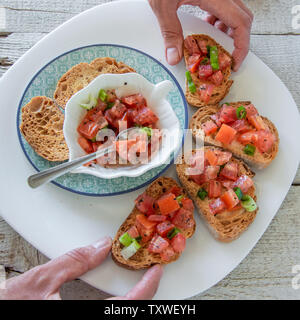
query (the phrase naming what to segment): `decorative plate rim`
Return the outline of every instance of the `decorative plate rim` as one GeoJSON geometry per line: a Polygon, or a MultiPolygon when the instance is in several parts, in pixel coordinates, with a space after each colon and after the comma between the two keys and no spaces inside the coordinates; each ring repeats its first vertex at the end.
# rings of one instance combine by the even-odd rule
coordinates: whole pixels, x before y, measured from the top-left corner
{"type": "MultiPolygon", "coordinates": [[[[184,129],[188,129],[188,113],[187,102],[185,98],[185,95],[181,87],[176,78],[168,68],[163,65],[160,61],[148,54],[138,49],[131,47],[123,45],[103,43],[90,44],[92,45],[81,46],[65,52],[57,56],[50,61],[36,72],[32,78],[27,85],[23,93],[18,106],[16,121],[17,133],[19,142],[23,152],[25,156],[29,162],[37,172],[41,172],[33,162],[26,151],[22,139],[20,129],[20,115],[22,108],[22,102],[25,96],[28,89],[41,72],[51,64],[58,59],[66,55],[78,50],[96,46],[109,46],[123,48],[132,50],[144,55],[156,62],[159,66],[163,68],[172,79],[174,82],[181,96],[183,102],[185,119],[184,125],[184,129]]],[[[165,166],[159,173],[152,178],[148,180],[140,185],[127,190],[104,194],[92,193],[88,193],[72,189],[52,180],[51,183],[63,189],[71,192],[77,194],[85,196],[94,197],[103,197],[114,196],[129,193],[135,191],[144,187],[152,182],[164,173],[174,162],[179,153],[181,148],[179,148],[176,153],[172,157],[170,163],[165,166]]],[[[183,146],[185,138],[185,131],[182,137],[181,147],[183,146]]]]}

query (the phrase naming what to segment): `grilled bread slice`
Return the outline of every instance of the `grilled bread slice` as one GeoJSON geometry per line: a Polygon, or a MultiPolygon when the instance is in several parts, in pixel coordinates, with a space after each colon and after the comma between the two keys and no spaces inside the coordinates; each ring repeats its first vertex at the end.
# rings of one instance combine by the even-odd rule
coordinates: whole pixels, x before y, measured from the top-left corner
{"type": "MultiPolygon", "coordinates": [[[[255,219],[258,209],[252,212],[247,211],[243,208],[232,211],[225,210],[215,216],[210,212],[209,205],[209,201],[207,197],[202,201],[197,195],[198,192],[201,187],[186,175],[186,170],[188,167],[187,160],[183,155],[180,163],[176,165],[176,169],[178,177],[184,188],[186,190],[196,206],[200,215],[204,220],[210,231],[217,240],[224,242],[231,242],[240,236],[249,226],[255,219]]],[[[232,157],[230,161],[237,162],[239,171],[237,175],[247,175],[251,178],[256,174],[242,161],[232,157]]],[[[255,189],[254,185],[246,192],[256,201],[255,189]]],[[[208,149],[217,150],[223,150],[215,147],[203,147],[202,149],[192,150],[193,154],[201,150],[204,151],[208,149]]]]}
{"type": "Polygon", "coordinates": [[[75,93],[79,91],[85,87],[94,79],[101,74],[109,73],[116,74],[120,74],[124,73],[135,72],[135,70],[122,62],[118,62],[114,59],[109,57],[105,57],[101,58],[98,58],[92,61],[90,64],[86,63],[81,63],[73,67],[62,76],[58,82],[56,89],[54,93],[54,98],[57,104],[64,109],[68,101],[75,93]]]}
{"type": "MultiPolygon", "coordinates": [[[[190,121],[189,128],[192,130],[192,134],[195,139],[204,139],[205,144],[213,145],[218,147],[222,147],[227,150],[233,153],[237,157],[242,159],[248,163],[255,166],[259,168],[264,168],[268,166],[275,158],[277,154],[279,145],[279,137],[278,132],[274,124],[270,120],[265,117],[261,117],[269,129],[271,133],[273,133],[276,139],[276,140],[270,152],[266,153],[262,153],[256,150],[253,156],[245,154],[243,150],[245,146],[238,142],[239,141],[234,141],[230,144],[224,144],[216,140],[215,140],[213,136],[204,136],[203,130],[201,129],[201,125],[206,121],[211,119],[210,116],[217,113],[220,109],[220,106],[216,105],[211,106],[206,106],[198,110],[192,117],[190,121]]],[[[245,106],[252,104],[250,101],[240,101],[238,102],[233,102],[229,103],[230,106],[237,107],[242,105],[245,106]]]]}
{"type": "Polygon", "coordinates": [[[63,135],[63,129],[64,115],[61,111],[55,104],[52,99],[43,96],[39,96],[31,99],[29,103],[22,108],[22,121],[20,126],[20,130],[26,140],[31,146],[37,154],[49,161],[63,161],[68,159],[69,155],[69,151],[63,135]]]}
{"type": "MultiPolygon", "coordinates": [[[[234,81],[230,79],[231,73],[231,68],[232,64],[222,70],[223,77],[223,81],[219,86],[215,86],[212,94],[208,103],[205,103],[201,100],[198,92],[192,93],[189,90],[188,86],[186,81],[186,91],[185,95],[188,103],[195,107],[203,107],[206,105],[214,105],[220,102],[229,92],[230,88],[234,81]]],[[[205,40],[209,46],[215,46],[218,48],[218,52],[225,54],[232,60],[231,55],[220,45],[216,41],[210,37],[206,35],[202,34],[193,34],[191,35],[196,41],[205,40]]],[[[210,83],[209,81],[201,80],[197,77],[197,73],[191,73],[192,79],[198,89],[202,84],[210,83]]],[[[188,59],[189,55],[188,51],[185,46],[183,50],[186,66],[188,66],[188,59]]]]}
{"type": "MultiPolygon", "coordinates": [[[[164,264],[173,262],[177,260],[180,256],[177,252],[174,257],[170,262],[166,262],[161,259],[160,254],[154,253],[150,253],[147,249],[149,243],[143,244],[141,248],[137,252],[134,256],[127,260],[124,259],[121,254],[122,246],[118,238],[136,224],[135,223],[136,215],[141,213],[135,206],[132,211],[121,226],[118,231],[113,241],[112,248],[112,258],[115,262],[117,264],[122,267],[133,270],[145,269],[150,267],[156,264],[164,264]]],[[[156,199],[160,198],[164,193],[174,186],[178,186],[177,182],[171,178],[167,177],[160,177],[153,182],[146,190],[146,194],[156,199]]],[[[183,235],[187,238],[189,238],[194,234],[195,230],[195,223],[193,228],[182,231],[183,235]]],[[[183,189],[183,195],[187,195],[183,189]]]]}

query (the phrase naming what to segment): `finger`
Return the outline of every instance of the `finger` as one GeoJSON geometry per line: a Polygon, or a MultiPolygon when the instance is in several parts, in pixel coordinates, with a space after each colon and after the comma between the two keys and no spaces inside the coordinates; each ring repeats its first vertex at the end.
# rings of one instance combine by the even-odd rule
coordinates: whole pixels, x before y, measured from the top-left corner
{"type": "Polygon", "coordinates": [[[233,38],[234,32],[235,31],[231,28],[228,28],[227,35],[228,33],[228,37],[229,35],[232,39],[233,38]]]}
{"type": "Polygon", "coordinates": [[[238,71],[242,63],[246,57],[249,51],[250,34],[250,30],[245,28],[243,26],[236,28],[233,32],[234,46],[235,48],[232,54],[233,60],[234,61],[233,68],[234,71],[238,71]]]}
{"type": "Polygon", "coordinates": [[[152,299],[158,289],[159,283],[163,273],[163,267],[160,265],[156,265],[152,267],[144,274],[144,276],[143,277],[133,289],[128,292],[125,296],[128,300],[147,300],[152,299]]]}
{"type": "Polygon", "coordinates": [[[165,48],[165,54],[167,62],[172,65],[179,63],[182,58],[183,52],[182,54],[183,38],[182,27],[177,15],[177,8],[176,1],[149,1],[155,15],[156,15],[161,31],[164,42],[165,48]]]}
{"type": "Polygon", "coordinates": [[[215,16],[208,13],[207,13],[204,19],[204,21],[208,22],[210,24],[214,25],[217,20],[217,18],[215,16]]]}
{"type": "Polygon", "coordinates": [[[227,32],[228,28],[222,21],[218,20],[217,20],[214,25],[215,27],[225,33],[227,32]]]}
{"type": "Polygon", "coordinates": [[[244,1],[238,0],[233,0],[236,4],[248,14],[251,17],[252,21],[254,17],[252,12],[251,11],[243,2],[244,1]]]}

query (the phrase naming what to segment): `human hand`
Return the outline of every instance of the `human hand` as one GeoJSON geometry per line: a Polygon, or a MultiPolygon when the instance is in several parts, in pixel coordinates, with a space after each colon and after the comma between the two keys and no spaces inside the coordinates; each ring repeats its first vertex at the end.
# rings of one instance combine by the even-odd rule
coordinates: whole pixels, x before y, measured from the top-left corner
{"type": "MultiPolygon", "coordinates": [[[[104,237],[94,244],[84,247],[75,249],[67,253],[62,256],[52,260],[45,264],[34,268],[21,275],[8,280],[0,286],[0,299],[5,300],[61,300],[59,291],[61,286],[65,283],[77,278],[100,265],[105,260],[111,249],[112,241],[110,237],[104,237]]],[[[148,270],[138,284],[123,297],[115,297],[110,299],[136,300],[141,299],[151,299],[157,290],[163,269],[160,265],[156,265],[148,270]]]]}
{"type": "Polygon", "coordinates": [[[177,13],[178,8],[182,5],[191,5],[198,6],[208,13],[205,20],[230,36],[234,39],[234,50],[232,54],[234,63],[233,70],[237,71],[247,55],[249,50],[250,32],[253,19],[253,14],[244,4],[241,0],[154,0],[149,0],[150,5],[158,20],[161,30],[165,45],[167,62],[171,65],[177,64],[182,58],[183,36],[181,24],[178,18],[177,13]]]}

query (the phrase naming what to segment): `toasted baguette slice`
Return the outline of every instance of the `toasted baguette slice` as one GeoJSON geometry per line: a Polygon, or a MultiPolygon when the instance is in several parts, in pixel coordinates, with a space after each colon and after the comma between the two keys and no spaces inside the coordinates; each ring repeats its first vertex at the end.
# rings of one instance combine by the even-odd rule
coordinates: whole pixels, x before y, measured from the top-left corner
{"type": "MultiPolygon", "coordinates": [[[[159,254],[150,253],[147,249],[149,243],[144,244],[133,257],[127,260],[124,259],[121,254],[122,246],[119,241],[119,237],[132,227],[135,223],[136,215],[141,213],[135,206],[132,211],[125,221],[121,226],[118,231],[113,241],[112,248],[112,258],[115,262],[117,264],[122,267],[133,270],[145,269],[150,267],[155,264],[165,264],[173,262],[177,260],[180,256],[180,254],[176,254],[172,260],[168,262],[162,260],[159,254]]],[[[174,186],[178,186],[177,182],[171,178],[167,177],[160,177],[153,182],[146,190],[147,194],[155,199],[159,198],[169,189],[174,186]]],[[[195,223],[193,229],[188,229],[182,232],[186,238],[190,238],[194,234],[196,225],[195,223]]],[[[185,191],[183,189],[183,194],[186,195],[185,191]]]]}
{"type": "Polygon", "coordinates": [[[42,96],[32,98],[30,102],[22,108],[22,121],[20,126],[20,130],[24,137],[38,155],[50,161],[63,161],[68,159],[69,155],[69,151],[63,135],[63,129],[64,115],[58,107],[54,103],[52,99],[42,96]]]}
{"type": "MultiPolygon", "coordinates": [[[[268,127],[270,131],[275,135],[276,141],[273,146],[271,151],[268,153],[262,153],[256,150],[253,156],[248,155],[243,152],[244,146],[240,143],[238,141],[234,141],[230,144],[224,144],[214,139],[213,137],[209,136],[204,137],[203,131],[201,128],[201,124],[208,120],[210,120],[210,116],[218,112],[221,108],[217,105],[212,106],[207,106],[200,109],[192,116],[189,126],[192,131],[192,134],[195,139],[204,139],[205,144],[213,145],[215,146],[222,147],[233,153],[236,156],[242,159],[248,163],[255,166],[259,168],[264,168],[268,166],[275,158],[277,154],[278,150],[279,142],[279,137],[278,132],[274,124],[270,120],[265,117],[262,118],[268,127]]],[[[228,103],[232,106],[236,107],[242,105],[248,105],[252,103],[249,101],[240,101],[238,102],[234,102],[228,103]]]]}
{"type": "MultiPolygon", "coordinates": [[[[195,93],[191,93],[188,88],[187,81],[186,84],[186,93],[185,95],[188,103],[193,106],[198,107],[203,107],[206,105],[214,105],[220,102],[229,92],[230,88],[234,81],[230,79],[231,71],[231,66],[229,66],[224,70],[222,72],[224,77],[222,82],[220,86],[215,86],[211,97],[208,103],[204,103],[201,99],[197,91],[195,93]]],[[[228,56],[232,59],[231,55],[220,45],[216,41],[210,37],[206,35],[202,34],[191,34],[196,39],[202,40],[206,40],[209,46],[217,46],[219,52],[222,52],[228,56]]],[[[197,74],[191,73],[192,78],[197,88],[199,88],[201,84],[210,83],[210,82],[198,79],[197,74]]],[[[187,49],[185,47],[183,49],[186,66],[188,65],[187,61],[189,56],[187,49]]]]}
{"type": "MultiPolygon", "coordinates": [[[[243,208],[233,211],[228,211],[226,210],[214,216],[210,211],[209,206],[209,199],[206,197],[203,201],[196,195],[201,187],[187,176],[185,173],[188,166],[183,155],[180,163],[176,165],[176,170],[180,181],[187,192],[194,202],[199,213],[206,223],[210,231],[217,240],[224,242],[231,242],[240,236],[249,226],[255,219],[258,209],[252,212],[248,212],[243,208]]],[[[239,172],[238,176],[245,174],[252,178],[255,174],[244,162],[233,157],[229,160],[238,163],[239,172]]],[[[247,193],[256,201],[255,186],[252,186],[247,193]]],[[[203,147],[202,149],[192,150],[192,154],[200,150],[214,149],[222,149],[214,147],[203,147]]]]}
{"type": "Polygon", "coordinates": [[[64,109],[69,99],[77,92],[85,87],[94,79],[101,74],[109,73],[116,74],[135,72],[135,70],[122,62],[118,62],[114,59],[109,57],[105,57],[103,58],[98,58],[92,61],[90,64],[86,63],[81,63],[73,67],[62,76],[58,82],[56,89],[54,93],[54,98],[57,104],[64,109]]]}

